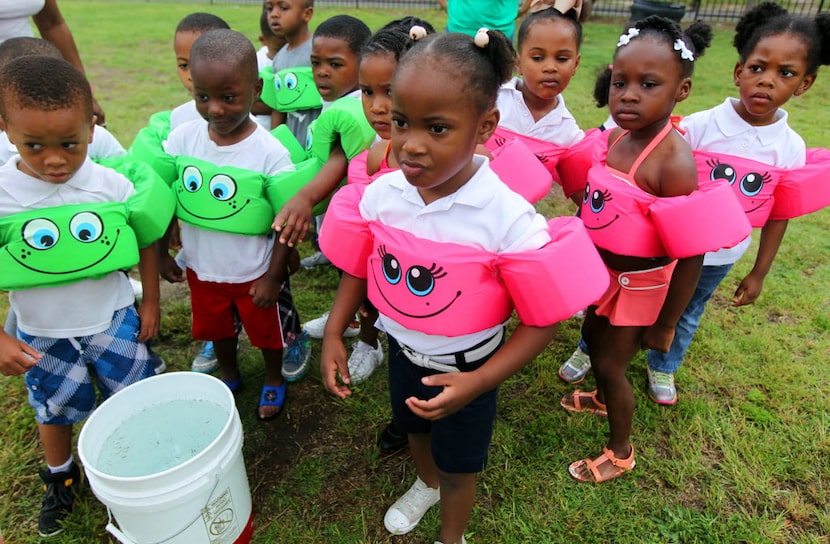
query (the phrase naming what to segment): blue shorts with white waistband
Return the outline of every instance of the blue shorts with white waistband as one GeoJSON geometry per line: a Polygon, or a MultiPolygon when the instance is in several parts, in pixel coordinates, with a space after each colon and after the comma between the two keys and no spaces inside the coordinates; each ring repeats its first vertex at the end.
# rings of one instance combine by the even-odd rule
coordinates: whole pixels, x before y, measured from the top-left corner
{"type": "MultiPolygon", "coordinates": [[[[389,386],[394,421],[398,429],[412,434],[431,433],[432,456],[438,468],[445,473],[474,473],[482,471],[486,466],[496,412],[498,388],[484,393],[455,413],[436,421],[425,420],[414,414],[405,403],[406,398],[413,396],[422,399],[429,399],[438,395],[443,388],[423,385],[420,380],[425,376],[441,373],[415,365],[406,356],[395,339],[389,335],[389,386]]],[[[485,363],[497,349],[471,366],[470,371],[485,363]]]]}

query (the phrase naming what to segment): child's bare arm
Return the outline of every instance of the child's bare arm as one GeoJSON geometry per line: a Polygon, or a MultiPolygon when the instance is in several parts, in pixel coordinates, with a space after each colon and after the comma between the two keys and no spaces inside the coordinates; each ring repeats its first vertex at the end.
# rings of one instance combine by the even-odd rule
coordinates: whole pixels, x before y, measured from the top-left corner
{"type": "Polygon", "coordinates": [[[253,298],[253,303],[257,306],[263,308],[271,307],[277,304],[281,287],[284,280],[288,272],[287,263],[289,254],[292,250],[287,246],[278,242],[274,245],[268,269],[262,277],[252,283],[249,293],[253,298]]]}
{"type": "Polygon", "coordinates": [[[341,146],[338,142],[333,145],[329,158],[312,180],[284,205],[277,215],[272,225],[275,231],[279,233],[279,242],[291,247],[303,241],[308,232],[312,217],[313,207],[332,193],[347,173],[348,161],[341,146]]]}
{"type": "Polygon", "coordinates": [[[647,328],[643,336],[642,345],[643,349],[652,349],[662,352],[668,352],[674,336],[674,331],[679,319],[689,302],[698,283],[703,261],[703,255],[679,259],[671,277],[668,292],[666,298],[656,322],[651,326],[647,328]]]}
{"type": "Polygon", "coordinates": [[[138,309],[140,320],[140,333],[137,340],[145,342],[158,334],[160,322],[160,304],[159,271],[157,249],[155,243],[140,250],[140,256],[138,266],[141,278],[142,288],[142,299],[138,309]]]}
{"type": "Polygon", "coordinates": [[[0,374],[7,376],[16,376],[24,373],[37,364],[42,355],[26,343],[18,339],[11,337],[0,329],[0,374]]]}
{"type": "Polygon", "coordinates": [[[157,267],[161,276],[167,281],[172,283],[181,282],[185,280],[183,272],[169,252],[169,246],[171,235],[178,226],[177,220],[174,216],[167,230],[160,240],[157,241],[154,245],[158,253],[157,267]]]}
{"type": "Polygon", "coordinates": [[[553,338],[558,328],[558,324],[545,327],[535,327],[519,324],[513,333],[499,350],[488,361],[475,371],[462,373],[445,373],[428,376],[422,379],[423,384],[429,386],[443,386],[443,392],[429,400],[424,400],[413,397],[406,399],[406,405],[417,415],[428,420],[436,420],[455,413],[483,393],[493,389],[523,368],[544,350],[553,338]]]}
{"type": "Polygon", "coordinates": [[[344,271],[325,328],[321,358],[321,375],[324,387],[328,392],[342,399],[350,395],[351,391],[348,386],[350,382],[345,348],[342,339],[342,335],[346,328],[354,319],[355,313],[365,299],[366,291],[366,280],[350,275],[344,271]],[[341,378],[342,384],[337,382],[338,371],[341,378]]]}
{"type": "Polygon", "coordinates": [[[788,220],[769,220],[762,229],[759,244],[758,253],[753,267],[749,274],[740,282],[735,292],[732,302],[733,306],[740,306],[754,303],[762,291],[764,280],[769,271],[784,237],[788,224],[788,220]]]}
{"type": "Polygon", "coordinates": [[[271,110],[271,130],[285,123],[286,121],[286,117],[285,113],[275,110],[271,110]]]}

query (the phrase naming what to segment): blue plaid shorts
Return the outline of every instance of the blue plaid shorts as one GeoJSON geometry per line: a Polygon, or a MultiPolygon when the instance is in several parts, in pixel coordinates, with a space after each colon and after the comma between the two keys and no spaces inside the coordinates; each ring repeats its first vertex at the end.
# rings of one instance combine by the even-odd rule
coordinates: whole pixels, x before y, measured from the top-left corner
{"type": "Polygon", "coordinates": [[[110,327],[103,332],[88,336],[75,338],[53,338],[28,335],[18,330],[18,337],[44,355],[37,364],[27,372],[25,378],[30,406],[34,407],[37,422],[42,424],[67,425],[81,422],[95,409],[97,402],[93,379],[104,398],[135,382],[154,375],[153,367],[145,344],[136,340],[140,330],[139,316],[131,305],[114,312],[110,327]]]}

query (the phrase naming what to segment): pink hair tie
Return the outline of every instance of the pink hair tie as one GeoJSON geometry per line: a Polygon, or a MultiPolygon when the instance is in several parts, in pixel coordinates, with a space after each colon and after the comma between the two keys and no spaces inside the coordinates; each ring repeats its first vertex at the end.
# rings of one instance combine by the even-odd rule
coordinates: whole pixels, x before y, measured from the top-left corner
{"type": "Polygon", "coordinates": [[[478,30],[474,38],[474,42],[478,47],[482,48],[486,47],[489,43],[490,39],[488,33],[488,29],[484,27],[478,28],[478,30]]]}

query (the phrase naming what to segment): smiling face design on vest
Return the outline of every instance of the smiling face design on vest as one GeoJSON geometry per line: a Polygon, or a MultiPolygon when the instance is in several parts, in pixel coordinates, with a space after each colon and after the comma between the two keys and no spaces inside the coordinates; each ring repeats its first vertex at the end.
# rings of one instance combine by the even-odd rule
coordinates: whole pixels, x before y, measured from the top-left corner
{"type": "Polygon", "coordinates": [[[175,185],[178,204],[187,213],[201,220],[223,220],[243,213],[250,200],[242,197],[238,193],[239,189],[236,179],[226,174],[218,173],[208,177],[197,166],[187,166],[182,170],[181,182],[175,185]]]}
{"type": "Polygon", "coordinates": [[[13,260],[25,268],[40,273],[52,275],[60,275],[77,273],[94,267],[105,260],[117,248],[120,232],[118,228],[107,228],[101,216],[93,211],[82,211],[70,216],[69,221],[47,216],[30,219],[23,224],[21,235],[23,240],[18,243],[6,245],[5,249],[13,260]]]}
{"type": "Polygon", "coordinates": [[[392,253],[388,253],[385,246],[379,246],[378,251],[379,260],[373,263],[372,274],[380,295],[392,309],[404,316],[417,319],[434,317],[450,308],[462,294],[460,280],[455,278],[434,262],[428,267],[421,264],[403,263],[392,253]]]}
{"type": "Polygon", "coordinates": [[[274,76],[275,98],[278,111],[319,108],[322,104],[322,100],[314,82],[311,67],[296,67],[281,70],[274,76]]]}
{"type": "Polygon", "coordinates": [[[706,161],[709,179],[714,182],[725,181],[731,185],[745,213],[749,214],[757,210],[769,202],[772,196],[771,190],[763,190],[773,180],[770,172],[740,172],[734,167],[717,159],[710,159],[706,161]]]}
{"type": "Polygon", "coordinates": [[[609,204],[614,198],[609,190],[600,190],[592,189],[589,182],[585,188],[581,214],[585,227],[590,230],[599,230],[608,227],[619,219],[620,215],[614,211],[614,206],[609,204]]]}

